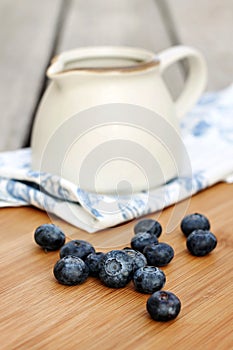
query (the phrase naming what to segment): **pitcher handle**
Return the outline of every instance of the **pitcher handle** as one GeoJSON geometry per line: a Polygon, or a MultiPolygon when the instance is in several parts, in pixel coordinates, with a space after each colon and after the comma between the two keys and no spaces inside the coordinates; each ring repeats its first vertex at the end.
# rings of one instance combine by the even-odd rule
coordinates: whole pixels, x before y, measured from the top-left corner
{"type": "Polygon", "coordinates": [[[201,53],[195,49],[187,46],[174,46],[159,53],[158,57],[160,61],[160,69],[161,75],[167,67],[181,59],[188,58],[189,68],[189,73],[187,78],[185,84],[184,88],[177,100],[175,101],[176,113],[179,118],[183,116],[197,101],[200,96],[204,90],[207,82],[207,69],[205,61],[201,53]]]}

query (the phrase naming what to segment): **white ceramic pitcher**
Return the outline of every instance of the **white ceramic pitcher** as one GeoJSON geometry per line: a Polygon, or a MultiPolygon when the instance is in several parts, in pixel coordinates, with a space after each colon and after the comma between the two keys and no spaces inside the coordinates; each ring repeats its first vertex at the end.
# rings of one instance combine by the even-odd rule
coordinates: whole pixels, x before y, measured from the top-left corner
{"type": "MultiPolygon", "coordinates": [[[[89,154],[103,144],[110,147],[114,147],[110,140],[129,141],[140,146],[151,154],[161,170],[160,175],[154,174],[149,182],[149,189],[162,184],[177,175],[177,167],[171,164],[171,155],[166,147],[166,137],[159,140],[150,137],[149,132],[144,132],[143,127],[135,128],[134,113],[129,114],[126,107],[126,124],[111,112],[110,123],[100,123],[92,128],[90,123],[86,126],[84,125],[87,119],[97,116],[105,106],[113,106],[121,105],[138,107],[141,113],[143,108],[153,112],[180,136],[179,125],[179,120],[195,103],[204,89],[207,77],[205,61],[200,53],[194,48],[183,46],[174,46],[158,54],[140,48],[122,47],[86,47],[62,53],[54,59],[47,72],[47,76],[52,80],[41,101],[33,127],[32,140],[32,169],[56,174],[91,192],[114,193],[117,185],[122,180],[130,183],[132,191],[148,190],[145,178],[134,163],[122,155],[123,145],[118,161],[115,153],[114,163],[109,159],[108,166],[99,164],[99,170],[95,171],[98,162],[105,162],[102,157],[105,149],[100,147],[99,161],[97,152],[93,157],[95,165],[87,167],[83,166],[89,154]],[[173,63],[185,58],[189,59],[189,74],[182,92],[177,100],[173,101],[161,74],[173,63]],[[93,180],[87,179],[90,172],[93,180]]],[[[179,162],[181,155],[179,147],[174,137],[172,146],[175,157],[179,162]]],[[[143,173],[143,158],[140,167],[143,173]]],[[[139,157],[144,158],[143,153],[139,157]]]]}

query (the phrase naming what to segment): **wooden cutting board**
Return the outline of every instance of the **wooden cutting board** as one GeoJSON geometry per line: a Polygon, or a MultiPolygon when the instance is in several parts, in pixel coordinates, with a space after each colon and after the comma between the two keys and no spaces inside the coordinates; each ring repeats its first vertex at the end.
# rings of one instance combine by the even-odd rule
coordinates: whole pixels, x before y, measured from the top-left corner
{"type": "MultiPolygon", "coordinates": [[[[45,213],[33,208],[6,208],[0,210],[1,235],[0,254],[1,259],[0,290],[1,299],[0,314],[1,349],[63,349],[217,349],[233,349],[233,275],[232,271],[233,251],[233,237],[232,233],[233,221],[233,186],[228,184],[219,184],[194,196],[190,203],[186,201],[165,210],[161,213],[147,216],[152,218],[156,217],[161,222],[164,232],[159,240],[170,243],[175,251],[175,259],[163,269],[168,279],[164,289],[172,291],[178,295],[182,303],[181,312],[177,319],[168,323],[159,323],[152,320],[146,312],[146,302],[149,296],[135,291],[131,282],[126,288],[117,290],[106,288],[97,279],[91,278],[81,286],[69,287],[58,284],[53,277],[53,266],[58,259],[58,252],[46,253],[33,242],[33,233],[36,227],[51,220],[45,213]],[[180,231],[177,219],[185,213],[200,212],[206,215],[211,221],[211,228],[218,238],[217,248],[208,256],[200,258],[191,256],[186,250],[185,238],[180,231]],[[176,214],[172,224],[170,222],[171,233],[166,232],[167,223],[171,220],[174,209],[176,214]]],[[[69,238],[80,238],[90,240],[100,251],[128,245],[136,220],[109,230],[93,234],[88,234],[61,221],[53,218],[65,231],[69,238]]]]}

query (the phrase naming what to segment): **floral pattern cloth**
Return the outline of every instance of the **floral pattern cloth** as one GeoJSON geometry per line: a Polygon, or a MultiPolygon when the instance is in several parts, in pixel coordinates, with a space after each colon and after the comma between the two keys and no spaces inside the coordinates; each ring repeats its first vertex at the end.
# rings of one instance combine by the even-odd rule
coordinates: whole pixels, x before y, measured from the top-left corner
{"type": "Polygon", "coordinates": [[[233,182],[233,85],[224,90],[217,92],[205,93],[191,112],[187,114],[181,122],[182,137],[191,162],[192,174],[188,176],[177,177],[160,187],[148,192],[142,192],[129,196],[98,195],[86,192],[64,179],[54,175],[32,171],[30,167],[31,149],[28,148],[0,153],[0,207],[7,207],[31,205],[53,214],[74,225],[91,233],[137,218],[149,213],[159,211],[168,206],[178,202],[220,181],[233,182]]]}

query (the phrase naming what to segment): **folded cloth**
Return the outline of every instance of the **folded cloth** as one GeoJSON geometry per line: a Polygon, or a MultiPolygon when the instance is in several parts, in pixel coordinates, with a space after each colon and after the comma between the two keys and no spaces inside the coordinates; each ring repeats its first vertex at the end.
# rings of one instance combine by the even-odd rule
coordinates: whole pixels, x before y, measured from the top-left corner
{"type": "Polygon", "coordinates": [[[205,93],[192,111],[185,116],[181,123],[181,130],[184,144],[189,155],[192,169],[192,175],[175,178],[164,185],[148,192],[142,192],[129,196],[98,195],[84,191],[69,181],[51,174],[32,171],[30,167],[31,153],[30,148],[0,153],[0,207],[32,205],[53,214],[74,225],[91,233],[157,211],[191,196],[201,190],[221,181],[233,182],[233,85],[219,92],[205,93]]]}

